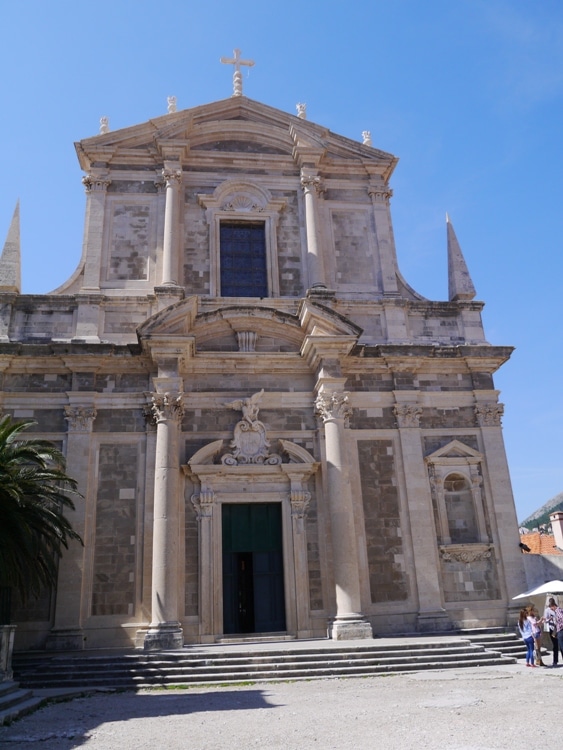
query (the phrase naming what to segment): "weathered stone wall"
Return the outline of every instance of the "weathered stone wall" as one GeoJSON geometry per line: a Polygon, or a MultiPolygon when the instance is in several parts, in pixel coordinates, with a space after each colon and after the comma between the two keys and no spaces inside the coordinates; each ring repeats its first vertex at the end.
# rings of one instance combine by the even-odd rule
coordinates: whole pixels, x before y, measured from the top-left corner
{"type": "Polygon", "coordinates": [[[93,427],[95,432],[100,432],[112,434],[116,433],[139,432],[145,432],[146,428],[146,423],[142,408],[136,408],[134,409],[98,409],[96,417],[93,427]]]}
{"type": "Polygon", "coordinates": [[[500,595],[496,565],[494,556],[469,563],[459,561],[441,561],[442,583],[445,601],[449,603],[490,600],[498,599],[500,595]]]}
{"type": "Polygon", "coordinates": [[[371,598],[373,603],[397,601],[406,600],[408,594],[401,528],[398,489],[396,485],[395,466],[392,440],[358,440],[358,454],[365,528],[371,598]]]}
{"type": "Polygon", "coordinates": [[[136,444],[100,444],[96,501],[96,521],[91,612],[93,616],[110,615],[130,615],[134,614],[135,594],[136,507],[138,472],[138,449],[136,444]]]}
{"type": "Polygon", "coordinates": [[[204,210],[196,203],[194,198],[187,190],[184,219],[185,232],[184,241],[183,270],[183,283],[187,294],[195,294],[210,295],[210,241],[209,226],[206,219],[204,210]]]}
{"type": "Polygon", "coordinates": [[[307,540],[307,559],[308,567],[310,610],[318,610],[322,610],[324,606],[322,586],[322,575],[320,549],[319,541],[318,508],[315,490],[313,483],[309,483],[308,490],[311,494],[311,499],[307,511],[305,523],[305,529],[307,540]]]}
{"type": "Polygon", "coordinates": [[[370,217],[366,210],[332,210],[331,215],[334,243],[334,250],[336,269],[336,285],[343,284],[366,285],[371,287],[375,286],[375,264],[373,254],[368,237],[368,228],[370,217]]]}
{"type": "Polygon", "coordinates": [[[198,616],[199,611],[199,525],[195,511],[191,502],[187,500],[185,506],[185,526],[184,530],[185,552],[184,574],[185,578],[184,584],[185,594],[185,616],[198,616]]]}
{"type": "Polygon", "coordinates": [[[149,238],[151,213],[149,204],[114,205],[110,233],[110,256],[107,271],[106,281],[129,280],[143,280],[147,278],[149,247],[149,238]]]}
{"type": "Polygon", "coordinates": [[[280,295],[287,297],[301,297],[304,293],[301,241],[297,197],[296,192],[271,192],[277,198],[284,198],[287,202],[286,206],[280,215],[277,230],[277,242],[280,295]]]}

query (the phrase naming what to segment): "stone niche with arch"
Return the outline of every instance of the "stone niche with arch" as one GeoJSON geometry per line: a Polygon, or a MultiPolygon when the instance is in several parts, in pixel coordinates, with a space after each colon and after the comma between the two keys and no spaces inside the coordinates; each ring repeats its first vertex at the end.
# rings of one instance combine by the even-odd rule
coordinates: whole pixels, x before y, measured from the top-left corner
{"type": "Polygon", "coordinates": [[[483,454],[458,440],[452,440],[425,458],[429,476],[438,546],[441,566],[444,597],[446,602],[456,602],[498,599],[499,591],[495,554],[483,490],[483,454]]]}

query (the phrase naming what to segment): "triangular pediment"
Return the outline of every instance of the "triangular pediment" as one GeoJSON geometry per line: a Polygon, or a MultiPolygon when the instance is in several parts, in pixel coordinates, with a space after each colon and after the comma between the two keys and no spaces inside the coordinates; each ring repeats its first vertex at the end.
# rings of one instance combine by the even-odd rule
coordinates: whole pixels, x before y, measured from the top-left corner
{"type": "Polygon", "coordinates": [[[425,460],[431,462],[442,459],[482,459],[482,454],[478,451],[458,440],[454,439],[427,456],[425,460]]]}
{"type": "Polygon", "coordinates": [[[231,98],[160,116],[141,124],[109,132],[85,139],[75,144],[82,168],[89,171],[93,166],[108,165],[124,166],[131,164],[160,167],[169,148],[189,162],[189,154],[207,151],[266,154],[294,159],[296,149],[313,150],[322,158],[331,161],[351,160],[371,163],[388,177],[397,162],[396,158],[390,154],[333,133],[320,125],[245,97],[231,98]]]}

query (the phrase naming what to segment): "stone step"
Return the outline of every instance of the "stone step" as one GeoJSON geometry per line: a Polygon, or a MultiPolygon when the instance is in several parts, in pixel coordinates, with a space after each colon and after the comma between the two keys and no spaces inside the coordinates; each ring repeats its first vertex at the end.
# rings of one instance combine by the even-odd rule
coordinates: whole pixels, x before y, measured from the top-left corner
{"type": "Polygon", "coordinates": [[[22,689],[17,682],[7,681],[0,684],[0,726],[10,723],[21,716],[32,711],[42,703],[42,699],[38,697],[34,697],[31,689],[22,689]]]}
{"type": "Polygon", "coordinates": [[[86,655],[64,656],[60,654],[28,657],[15,656],[14,668],[22,685],[37,688],[89,687],[136,688],[160,685],[182,685],[257,682],[284,679],[305,679],[342,676],[361,676],[386,673],[457,667],[513,663],[515,659],[500,655],[495,651],[487,651],[481,646],[462,639],[458,641],[402,645],[342,647],[273,649],[266,651],[245,651],[194,653],[188,651],[155,653],[135,652],[119,655],[86,655]]]}

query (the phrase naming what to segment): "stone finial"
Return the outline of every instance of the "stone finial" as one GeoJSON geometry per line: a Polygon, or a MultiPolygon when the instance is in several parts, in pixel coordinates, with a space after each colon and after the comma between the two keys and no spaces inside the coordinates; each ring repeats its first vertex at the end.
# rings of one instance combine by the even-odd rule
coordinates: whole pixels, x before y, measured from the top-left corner
{"type": "Polygon", "coordinates": [[[0,257],[0,291],[7,292],[21,293],[21,258],[20,235],[20,216],[19,201],[18,199],[14,212],[2,253],[0,257]]]}
{"type": "Polygon", "coordinates": [[[239,67],[243,66],[252,67],[256,63],[252,60],[242,60],[240,56],[242,51],[239,49],[234,49],[232,58],[220,57],[220,63],[234,65],[233,84],[233,97],[242,96],[242,75],[239,67]]]}
{"type": "Polygon", "coordinates": [[[369,130],[363,130],[362,133],[363,145],[372,146],[372,142],[371,133],[369,130]]]}
{"type": "Polygon", "coordinates": [[[168,96],[167,99],[167,113],[169,114],[176,113],[177,111],[177,97],[175,96],[168,96]]]}
{"type": "Polygon", "coordinates": [[[463,255],[453,227],[447,214],[446,213],[447,235],[448,277],[448,295],[449,301],[466,300],[473,300],[477,294],[471,278],[463,255]]]}
{"type": "Polygon", "coordinates": [[[102,116],[100,119],[100,123],[99,134],[105,134],[109,132],[109,118],[106,116],[102,116]]]}
{"type": "Polygon", "coordinates": [[[306,103],[297,103],[296,105],[297,113],[297,117],[301,119],[307,119],[306,107],[307,107],[306,103]]]}

